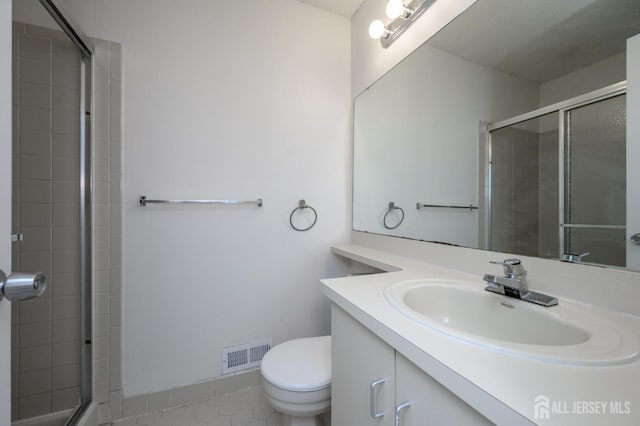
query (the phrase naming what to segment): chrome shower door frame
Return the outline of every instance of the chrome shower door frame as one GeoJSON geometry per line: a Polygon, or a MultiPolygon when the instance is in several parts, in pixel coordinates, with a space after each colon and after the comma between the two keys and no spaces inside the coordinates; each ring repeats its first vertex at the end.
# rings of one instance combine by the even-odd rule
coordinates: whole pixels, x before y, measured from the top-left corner
{"type": "Polygon", "coordinates": [[[79,110],[80,136],[80,285],[81,308],[80,313],[81,352],[80,357],[81,378],[80,391],[81,397],[80,404],[67,422],[68,425],[76,424],[91,403],[92,399],[93,370],[92,331],[92,195],[93,188],[91,160],[92,129],[91,124],[92,97],[93,43],[63,11],[57,0],[40,0],[40,2],[71,40],[78,48],[81,54],[80,71],[80,106],[79,110]]]}
{"type": "Polygon", "coordinates": [[[568,112],[574,109],[627,93],[626,80],[612,85],[529,112],[487,126],[486,144],[487,160],[485,164],[485,182],[489,182],[487,186],[485,195],[487,220],[485,225],[487,230],[486,239],[487,249],[491,249],[492,243],[491,239],[493,224],[491,220],[492,208],[491,166],[492,140],[492,132],[504,128],[549,114],[558,113],[558,170],[559,230],[559,256],[563,255],[565,248],[565,227],[571,227],[570,223],[566,225],[565,210],[566,195],[565,186],[566,157],[569,153],[567,144],[570,127],[568,112]]]}

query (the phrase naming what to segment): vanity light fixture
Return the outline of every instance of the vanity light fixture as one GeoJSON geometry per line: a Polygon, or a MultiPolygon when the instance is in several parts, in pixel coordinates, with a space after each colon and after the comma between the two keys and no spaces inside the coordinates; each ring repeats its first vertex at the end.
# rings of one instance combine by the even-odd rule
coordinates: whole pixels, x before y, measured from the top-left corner
{"type": "Polygon", "coordinates": [[[369,27],[369,34],[371,38],[376,39],[380,38],[381,39],[386,39],[393,33],[387,29],[387,28],[381,20],[374,20],[369,27]]]}
{"type": "Polygon", "coordinates": [[[379,38],[383,48],[387,48],[409,28],[436,0],[414,0],[407,4],[402,0],[389,0],[386,7],[386,14],[392,21],[386,25],[380,20],[376,20],[371,23],[369,27],[369,35],[375,39],[379,38]]]}
{"type": "Polygon", "coordinates": [[[413,11],[407,8],[402,0],[389,0],[386,7],[385,11],[388,18],[393,20],[401,16],[403,16],[405,19],[413,13],[413,11]]]}

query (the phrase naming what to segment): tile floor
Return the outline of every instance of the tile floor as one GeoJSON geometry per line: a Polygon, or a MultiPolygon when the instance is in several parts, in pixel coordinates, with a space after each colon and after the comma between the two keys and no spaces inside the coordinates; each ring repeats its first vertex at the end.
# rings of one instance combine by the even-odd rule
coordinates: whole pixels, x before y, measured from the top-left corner
{"type": "Polygon", "coordinates": [[[111,424],[115,426],[135,426],[139,425],[158,426],[282,426],[281,416],[273,410],[263,396],[261,388],[257,386],[224,395],[201,402],[119,420],[111,424]]]}

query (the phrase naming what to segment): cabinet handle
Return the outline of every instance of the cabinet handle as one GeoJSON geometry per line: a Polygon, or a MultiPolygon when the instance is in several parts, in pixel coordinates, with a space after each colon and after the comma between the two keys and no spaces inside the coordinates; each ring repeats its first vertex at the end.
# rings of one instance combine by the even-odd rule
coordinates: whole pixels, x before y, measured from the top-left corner
{"type": "Polygon", "coordinates": [[[400,419],[401,412],[411,406],[411,402],[409,401],[403,402],[405,403],[400,404],[396,407],[395,414],[395,426],[401,426],[400,419]]]}
{"type": "Polygon", "coordinates": [[[381,378],[373,382],[370,387],[370,413],[371,417],[375,419],[379,418],[384,417],[384,411],[376,412],[376,405],[375,400],[376,402],[375,394],[376,394],[375,390],[377,386],[385,383],[385,379],[381,378]]]}

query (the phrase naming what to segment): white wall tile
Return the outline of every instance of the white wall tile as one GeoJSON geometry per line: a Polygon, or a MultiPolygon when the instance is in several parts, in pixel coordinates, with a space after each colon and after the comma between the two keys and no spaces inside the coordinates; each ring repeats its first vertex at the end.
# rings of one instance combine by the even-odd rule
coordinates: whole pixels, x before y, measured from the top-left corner
{"type": "Polygon", "coordinates": [[[49,156],[43,156],[21,155],[20,158],[20,177],[23,179],[50,179],[51,175],[51,165],[49,156]]]}
{"type": "Polygon", "coordinates": [[[100,138],[94,135],[95,142],[92,153],[92,158],[102,160],[109,160],[109,139],[106,137],[100,138]]]}
{"type": "Polygon", "coordinates": [[[52,128],[51,111],[50,109],[27,107],[19,107],[19,130],[36,131],[42,131],[47,132],[52,128]]]}
{"type": "Polygon", "coordinates": [[[122,171],[122,144],[120,143],[112,142],[110,145],[110,168],[112,173],[120,174],[122,171]]]}
{"type": "Polygon", "coordinates": [[[103,403],[99,404],[98,409],[98,420],[100,424],[102,424],[109,423],[110,419],[110,409],[108,401],[103,403]]]}
{"type": "Polygon", "coordinates": [[[94,382],[100,382],[109,381],[109,360],[105,359],[98,359],[94,361],[94,382]]]}
{"type": "Polygon", "coordinates": [[[172,401],[171,397],[172,391],[170,390],[163,390],[165,391],[154,392],[148,394],[148,408],[150,412],[161,410],[172,406],[172,401]]]}
{"type": "Polygon", "coordinates": [[[80,360],[79,354],[80,354],[80,341],[75,341],[73,342],[68,342],[56,344],[52,344],[52,367],[62,366],[66,365],[75,364],[79,364],[80,360]]]}
{"type": "Polygon", "coordinates": [[[22,226],[45,227],[51,226],[52,222],[52,214],[50,206],[39,204],[22,203],[20,208],[19,219],[22,226]]]}
{"type": "Polygon", "coordinates": [[[42,394],[34,395],[22,398],[19,398],[19,417],[24,418],[34,417],[49,413],[51,410],[51,393],[44,393],[42,394]]]}
{"type": "Polygon", "coordinates": [[[52,410],[54,412],[63,410],[73,408],[79,405],[80,401],[80,386],[72,387],[71,388],[56,390],[52,392],[51,400],[52,406],[52,410]]]}
{"type": "Polygon", "coordinates": [[[27,251],[38,251],[50,249],[52,240],[51,231],[46,227],[32,227],[20,226],[20,232],[24,235],[24,240],[19,245],[19,249],[24,252],[27,251]]]}
{"type": "Polygon", "coordinates": [[[20,80],[23,82],[27,82],[43,84],[51,84],[51,62],[46,58],[20,57],[20,80]]]}
{"type": "Polygon", "coordinates": [[[80,298],[76,296],[65,296],[61,297],[52,297],[52,319],[55,320],[72,319],[76,319],[80,318],[80,298]]]}
{"type": "Polygon", "coordinates": [[[47,180],[21,179],[20,182],[20,192],[19,194],[21,202],[26,203],[51,203],[51,182],[47,180]]]}
{"type": "MultiPolygon", "coordinates": [[[[94,192],[93,194],[95,204],[109,204],[109,184],[105,182],[94,182],[94,192]]],[[[101,164],[104,168],[103,171],[106,175],[107,169],[106,164],[101,164]]]]}
{"type": "Polygon", "coordinates": [[[52,65],[52,85],[54,86],[71,88],[72,89],[77,89],[80,76],[80,71],[78,66],[70,65],[72,66],[66,65],[68,64],[58,62],[52,65]]]}
{"type": "Polygon", "coordinates": [[[72,296],[80,294],[80,278],[78,272],[74,272],[70,273],[52,274],[51,276],[52,286],[52,297],[67,296],[72,296]]]}
{"type": "MultiPolygon", "coordinates": [[[[109,179],[109,166],[107,160],[95,160],[93,164],[94,167],[93,172],[95,182],[107,183],[108,185],[109,179]]],[[[104,203],[104,200],[98,199],[95,201],[98,203],[104,203]]]]}
{"type": "Polygon", "coordinates": [[[97,316],[103,316],[109,314],[109,292],[103,293],[96,293],[94,297],[94,314],[97,316]]]}
{"type": "Polygon", "coordinates": [[[94,338],[103,337],[108,337],[110,333],[110,329],[111,325],[110,324],[109,315],[98,315],[94,316],[93,324],[94,330],[94,338]]]}
{"type": "Polygon", "coordinates": [[[19,327],[19,345],[20,349],[44,346],[47,346],[51,344],[51,323],[48,321],[44,322],[21,325],[19,327]]]}
{"type": "Polygon", "coordinates": [[[103,402],[107,402],[109,399],[109,381],[101,381],[99,382],[95,382],[95,387],[94,400],[99,403],[103,402]]]}
{"type": "Polygon", "coordinates": [[[24,252],[24,251],[20,253],[20,269],[27,271],[37,271],[45,273],[51,273],[51,253],[48,251],[34,251],[24,252]]]}
{"type": "Polygon", "coordinates": [[[37,37],[33,37],[25,35],[20,35],[20,55],[24,57],[31,57],[40,58],[49,57],[51,54],[51,42],[45,39],[37,37]]]}
{"type": "Polygon", "coordinates": [[[94,293],[110,293],[110,271],[105,269],[106,270],[96,270],[94,273],[94,293]]]}
{"type": "Polygon", "coordinates": [[[71,157],[77,160],[74,162],[69,162],[69,165],[77,168],[80,156],[80,136],[78,132],[70,134],[64,134],[54,133],[52,136],[52,155],[56,157],[71,157]]]}
{"type": "Polygon", "coordinates": [[[71,227],[78,226],[80,218],[80,213],[79,209],[77,205],[53,205],[51,209],[52,215],[52,225],[55,227],[71,227]]]}
{"type": "Polygon", "coordinates": [[[81,377],[80,366],[78,363],[73,365],[69,365],[52,368],[51,373],[51,389],[56,390],[80,386],[81,377]]]}
{"type": "Polygon", "coordinates": [[[51,388],[51,374],[49,369],[44,369],[19,374],[19,397],[23,397],[33,395],[49,392],[51,388]]]}
{"type": "Polygon", "coordinates": [[[50,155],[51,151],[50,142],[51,144],[51,134],[47,132],[19,131],[19,148],[21,154],[30,155],[50,155]]]}
{"type": "Polygon", "coordinates": [[[78,250],[52,250],[52,263],[53,261],[52,272],[55,273],[72,273],[76,272],[80,270],[80,254],[78,250]]]}
{"type": "Polygon", "coordinates": [[[46,321],[49,321],[51,313],[51,299],[34,299],[31,300],[20,302],[20,324],[28,324],[46,321]]]}
{"type": "Polygon", "coordinates": [[[108,336],[103,337],[98,337],[94,338],[93,342],[94,356],[95,359],[109,359],[110,349],[110,340],[108,336]]]}
{"type": "Polygon", "coordinates": [[[60,204],[73,204],[80,205],[79,182],[75,180],[66,181],[68,180],[56,180],[52,182],[52,199],[53,203],[60,204]]]}
{"type": "Polygon", "coordinates": [[[19,358],[19,367],[12,371],[24,372],[51,368],[51,349],[48,345],[43,347],[30,348],[18,350],[18,354],[15,358],[17,362],[19,358]]]}
{"type": "Polygon", "coordinates": [[[80,334],[80,322],[74,319],[68,320],[58,320],[52,322],[52,335],[51,339],[52,343],[60,343],[78,341],[80,334]]]}
{"type": "MultiPolygon", "coordinates": [[[[63,228],[59,227],[51,229],[52,240],[52,244],[51,246],[53,250],[73,250],[74,255],[79,256],[80,240],[80,233],[78,227],[73,227],[63,228]]],[[[79,271],[79,263],[78,268],[73,271],[79,271]]],[[[54,255],[54,262],[56,261],[56,257],[54,255]]],[[[72,271],[65,271],[68,272],[74,272],[72,271]]]]}
{"type": "Polygon", "coordinates": [[[54,109],[69,111],[78,114],[80,110],[80,88],[75,89],[67,87],[61,87],[53,86],[51,92],[51,108],[54,109]]]}
{"type": "Polygon", "coordinates": [[[19,99],[20,105],[27,107],[31,107],[45,109],[50,109],[52,100],[50,86],[45,84],[38,84],[36,83],[22,82],[19,88],[19,99]]]}
{"type": "Polygon", "coordinates": [[[123,402],[123,413],[124,417],[146,413],[148,409],[148,403],[147,394],[142,394],[137,396],[125,398],[123,402]]]}

